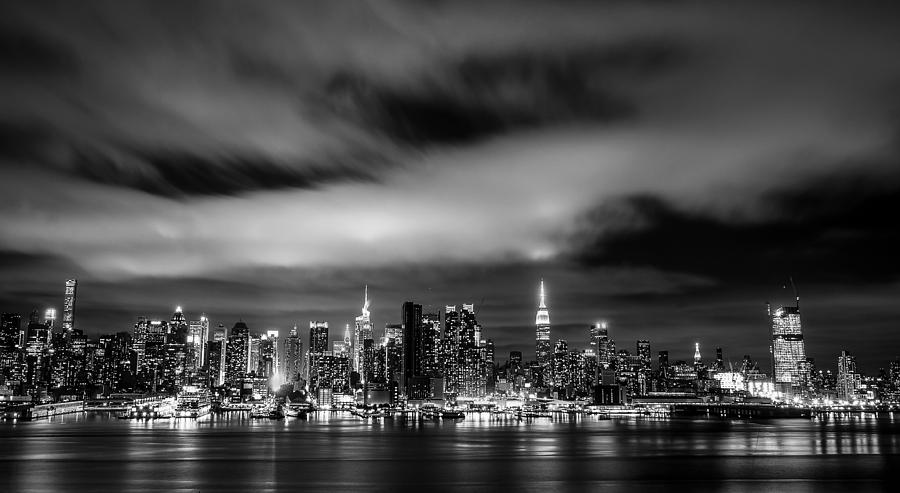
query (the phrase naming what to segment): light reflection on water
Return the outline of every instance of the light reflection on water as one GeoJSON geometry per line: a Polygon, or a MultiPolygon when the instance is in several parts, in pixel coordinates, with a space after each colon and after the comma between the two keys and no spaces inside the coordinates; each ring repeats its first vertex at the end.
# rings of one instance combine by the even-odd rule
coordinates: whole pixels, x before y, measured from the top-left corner
{"type": "Polygon", "coordinates": [[[878,481],[889,476],[900,462],[900,424],[892,416],[826,416],[810,420],[735,421],[633,418],[598,419],[588,416],[559,416],[552,419],[520,420],[473,414],[460,421],[398,419],[369,422],[336,413],[311,416],[309,420],[252,420],[241,414],[210,416],[197,420],[131,421],[90,414],[59,417],[44,421],[0,424],[0,491],[197,490],[257,491],[304,488],[352,491],[377,486],[386,489],[420,489],[425,485],[469,489],[558,490],[570,485],[577,490],[588,486],[662,488],[675,478],[680,485],[709,489],[712,485],[742,488],[793,480],[779,485],[815,489],[880,487],[878,481]]]}

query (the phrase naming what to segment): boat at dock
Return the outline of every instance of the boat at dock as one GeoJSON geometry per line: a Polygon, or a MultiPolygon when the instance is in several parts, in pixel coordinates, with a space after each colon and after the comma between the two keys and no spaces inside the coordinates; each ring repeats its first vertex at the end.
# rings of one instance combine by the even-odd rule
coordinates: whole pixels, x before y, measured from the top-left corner
{"type": "Polygon", "coordinates": [[[281,406],[281,410],[286,417],[297,418],[303,419],[307,418],[309,413],[315,411],[314,406],[309,401],[293,402],[287,397],[285,401],[281,406]]]}
{"type": "Polygon", "coordinates": [[[185,386],[182,391],[176,396],[176,402],[175,417],[182,418],[198,418],[209,414],[211,409],[211,401],[209,393],[206,389],[195,386],[185,386]]]}
{"type": "Polygon", "coordinates": [[[250,412],[250,418],[255,419],[284,419],[285,414],[280,407],[268,404],[260,404],[254,405],[250,412]]]}

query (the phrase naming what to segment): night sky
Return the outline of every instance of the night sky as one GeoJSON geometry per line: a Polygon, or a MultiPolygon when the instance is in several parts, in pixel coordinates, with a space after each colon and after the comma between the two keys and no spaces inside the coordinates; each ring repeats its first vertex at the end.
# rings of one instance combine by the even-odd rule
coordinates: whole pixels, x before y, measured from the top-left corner
{"type": "Polygon", "coordinates": [[[76,325],[90,335],[131,329],[138,315],[168,318],[179,304],[191,318],[203,313],[230,328],[240,317],[255,331],[301,325],[305,341],[309,320],[328,320],[334,337],[360,312],[367,283],[376,330],[400,321],[400,304],[409,299],[438,310],[446,304],[475,303],[486,335],[495,340],[501,363],[512,348],[534,357],[534,320],[539,280],[545,278],[553,339],[564,338],[575,348],[587,346],[589,323],[608,319],[616,346],[634,351],[635,339],[646,338],[676,359],[689,359],[697,340],[708,359],[718,345],[735,364],[746,352],[768,365],[769,330],[764,302],[792,303],[789,276],[799,287],[808,354],[822,367],[834,367],[841,348],[855,353],[862,369],[872,372],[900,354],[900,228],[900,13],[875,3],[775,2],[335,2],[36,2],[3,2],[0,16],[0,310],[27,314],[33,307],[62,306],[65,278],[79,278],[76,325]]]}

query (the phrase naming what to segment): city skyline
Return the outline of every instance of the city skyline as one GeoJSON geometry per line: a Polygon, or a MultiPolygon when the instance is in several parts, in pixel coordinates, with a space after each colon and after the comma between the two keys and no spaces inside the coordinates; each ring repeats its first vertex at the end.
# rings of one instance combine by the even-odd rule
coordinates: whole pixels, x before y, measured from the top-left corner
{"type": "Polygon", "coordinates": [[[9,0],[0,2],[0,449],[0,491],[353,491],[786,490],[873,490],[892,484],[900,447],[900,234],[891,213],[900,206],[900,2],[442,0],[265,0],[9,0]]]}
{"type": "Polygon", "coordinates": [[[729,5],[545,3],[420,5],[414,2],[317,6],[291,2],[219,7],[201,2],[195,7],[136,3],[36,4],[15,2],[3,6],[0,59],[8,76],[0,82],[0,195],[0,310],[21,312],[59,303],[58,278],[79,278],[80,321],[87,330],[112,330],[142,311],[182,304],[230,321],[252,316],[260,327],[319,318],[353,326],[360,286],[370,284],[376,324],[393,318],[397,301],[477,303],[500,341],[514,341],[531,326],[534,281],[543,277],[553,286],[554,328],[571,340],[583,325],[604,317],[617,330],[680,348],[699,340],[725,339],[763,357],[768,353],[764,307],[789,276],[797,280],[806,301],[809,354],[830,353],[850,326],[857,337],[853,348],[863,361],[886,360],[900,344],[900,270],[893,254],[900,248],[900,233],[879,216],[900,204],[895,80],[900,79],[895,9],[885,4],[850,10],[836,4],[787,6],[750,2],[729,5]]]}
{"type": "MultiPolygon", "coordinates": [[[[704,349],[702,356],[704,361],[712,361],[713,357],[708,353],[725,348],[727,356],[724,363],[739,368],[742,360],[747,354],[763,368],[767,368],[776,380],[791,381],[790,377],[781,376],[784,371],[776,369],[772,354],[780,352],[779,345],[783,335],[775,338],[775,334],[794,333],[799,334],[799,320],[800,296],[792,278],[781,287],[793,297],[781,303],[765,302],[766,317],[763,322],[767,331],[765,335],[769,345],[767,353],[752,353],[723,339],[703,339],[687,336],[690,341],[690,347],[676,347],[645,337],[635,336],[633,341],[627,333],[621,334],[609,319],[599,318],[592,322],[568,328],[566,333],[574,336],[566,337],[554,331],[556,324],[550,325],[544,282],[542,277],[537,288],[536,307],[538,314],[530,327],[532,341],[530,345],[526,340],[508,341],[494,339],[492,343],[496,345],[498,363],[512,352],[521,352],[525,360],[539,362],[540,340],[542,331],[549,334],[547,365],[553,353],[552,347],[559,341],[566,342],[571,349],[596,349],[595,332],[600,325],[609,339],[619,341],[619,348],[632,352],[631,342],[650,341],[654,351],[664,351],[672,361],[696,361],[701,344],[704,349]],[[538,327],[538,349],[534,345],[534,326],[538,327]],[[798,317],[792,322],[778,322],[783,316],[788,317],[798,317]],[[788,327],[788,331],[777,329],[775,324],[780,327],[788,327]]],[[[235,320],[216,319],[216,325],[224,326],[228,332],[232,324],[237,323],[249,328],[250,334],[263,335],[275,329],[285,334],[296,330],[303,341],[304,337],[303,327],[309,322],[311,332],[313,324],[325,324],[328,340],[325,347],[331,348],[332,343],[342,344],[352,349],[350,366],[356,371],[358,366],[359,350],[365,337],[380,340],[381,335],[387,336],[393,327],[400,327],[403,321],[402,317],[386,320],[378,326],[371,319],[369,289],[367,283],[364,288],[362,315],[355,315],[356,324],[340,324],[327,320],[298,320],[279,325],[256,325],[251,318],[239,317],[235,320]],[[369,328],[364,337],[357,335],[351,339],[356,342],[347,343],[348,334],[359,333],[360,323],[369,328]],[[341,326],[346,326],[346,331],[337,330],[341,326]],[[333,330],[326,329],[330,323],[333,330]]],[[[131,332],[133,320],[167,320],[169,315],[144,311],[139,315],[135,315],[121,327],[110,330],[86,330],[82,327],[76,327],[91,338],[123,331],[131,332]]],[[[811,354],[803,349],[806,344],[801,334],[800,353],[785,366],[796,373],[798,363],[809,357],[813,358],[818,368],[832,368],[831,354],[811,354]]],[[[886,368],[888,363],[900,356],[894,355],[879,361],[867,361],[865,353],[858,367],[864,373],[886,368]]],[[[190,318],[190,333],[193,338],[195,324],[205,324],[204,341],[212,341],[214,336],[209,330],[210,319],[205,312],[201,312],[195,317],[190,318]]],[[[422,312],[438,314],[437,323],[442,325],[445,305],[448,310],[450,305],[435,303],[419,305],[422,312]]],[[[29,312],[36,311],[43,320],[56,316],[55,307],[34,308],[20,313],[12,312],[27,320],[29,312]]],[[[79,282],[75,279],[66,280],[64,303],[74,305],[74,287],[79,282]]],[[[844,344],[833,353],[840,354],[847,351],[860,355],[851,345],[844,344]]],[[[183,308],[180,304],[175,306],[174,313],[181,316],[183,308]]],[[[472,303],[478,314],[483,306],[472,303]]],[[[402,307],[415,302],[407,300],[401,303],[402,307]]],[[[892,354],[893,348],[888,348],[884,354],[892,354]]],[[[69,315],[74,319],[74,309],[69,315]]],[[[64,324],[62,332],[67,333],[64,324]]],[[[196,350],[203,352],[202,346],[196,350]]]]}

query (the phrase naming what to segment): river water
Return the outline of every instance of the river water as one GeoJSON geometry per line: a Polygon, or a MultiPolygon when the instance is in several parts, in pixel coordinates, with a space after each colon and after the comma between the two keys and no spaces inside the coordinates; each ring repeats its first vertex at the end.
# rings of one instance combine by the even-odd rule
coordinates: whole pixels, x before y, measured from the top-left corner
{"type": "Polygon", "coordinates": [[[893,473],[900,477],[900,415],[839,417],[750,422],[721,420],[567,417],[521,421],[472,415],[461,421],[384,420],[372,423],[349,416],[321,414],[306,421],[289,419],[281,421],[253,420],[241,415],[208,416],[199,420],[129,421],[88,413],[32,422],[0,423],[0,491],[496,491],[500,492],[555,491],[848,491],[891,490],[893,473]]]}

